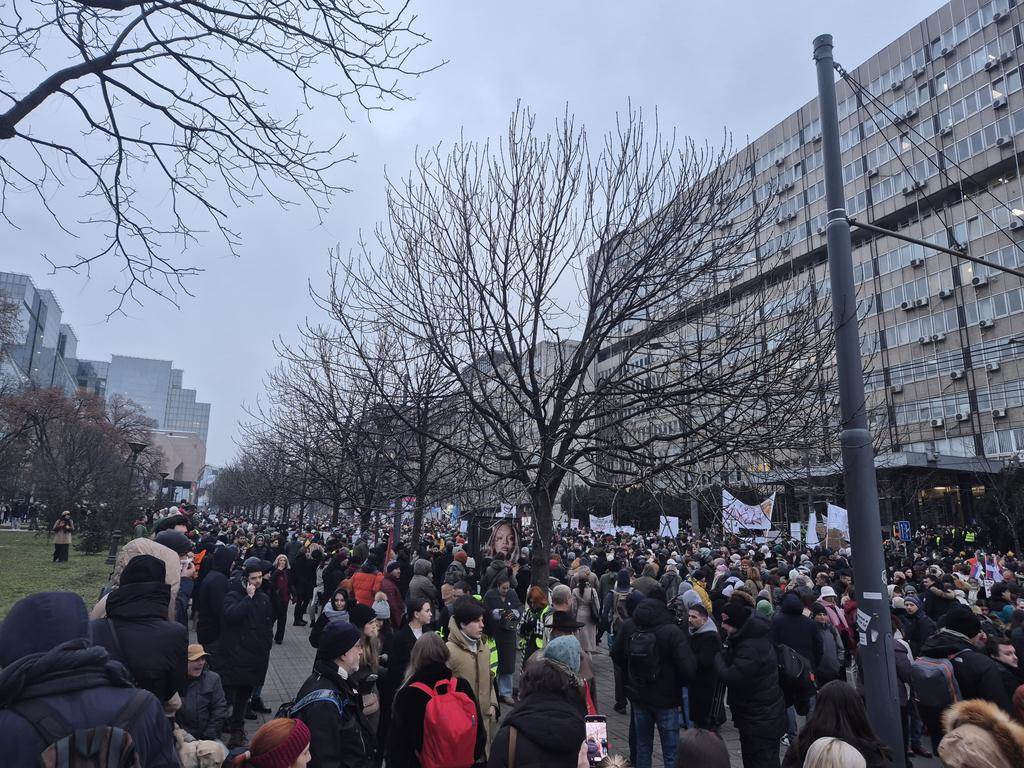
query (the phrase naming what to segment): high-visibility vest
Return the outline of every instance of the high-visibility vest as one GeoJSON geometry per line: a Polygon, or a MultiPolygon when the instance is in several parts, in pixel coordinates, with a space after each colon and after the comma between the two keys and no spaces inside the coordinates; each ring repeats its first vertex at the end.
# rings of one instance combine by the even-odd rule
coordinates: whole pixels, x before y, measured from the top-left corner
{"type": "Polygon", "coordinates": [[[972,543],[976,540],[976,535],[974,531],[969,530],[965,532],[964,537],[965,543],[972,543]]]}
{"type": "Polygon", "coordinates": [[[490,670],[492,675],[496,675],[498,667],[498,651],[496,641],[492,638],[487,638],[487,642],[490,652],[489,660],[490,662],[490,670]]]}

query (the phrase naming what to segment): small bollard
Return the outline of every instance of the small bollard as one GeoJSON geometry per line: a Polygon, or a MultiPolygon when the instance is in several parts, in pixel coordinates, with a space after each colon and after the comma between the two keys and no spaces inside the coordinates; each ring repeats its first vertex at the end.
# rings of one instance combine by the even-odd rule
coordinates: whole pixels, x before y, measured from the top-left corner
{"type": "Polygon", "coordinates": [[[122,535],[120,529],[116,529],[112,532],[110,544],[109,552],[105,562],[108,565],[113,565],[116,563],[117,551],[122,535]]]}

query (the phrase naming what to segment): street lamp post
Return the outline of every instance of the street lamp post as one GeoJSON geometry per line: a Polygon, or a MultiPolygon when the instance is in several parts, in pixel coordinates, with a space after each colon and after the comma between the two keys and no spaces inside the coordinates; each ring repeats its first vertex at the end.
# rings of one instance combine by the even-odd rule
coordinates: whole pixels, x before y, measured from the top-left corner
{"type": "MultiPolygon", "coordinates": [[[[129,442],[128,445],[130,452],[127,462],[129,467],[128,484],[128,500],[131,501],[132,495],[132,489],[137,462],[139,456],[149,445],[141,442],[129,442]]],[[[110,545],[105,564],[113,566],[116,562],[117,550],[122,537],[122,531],[119,529],[114,529],[111,534],[110,545]]]]}

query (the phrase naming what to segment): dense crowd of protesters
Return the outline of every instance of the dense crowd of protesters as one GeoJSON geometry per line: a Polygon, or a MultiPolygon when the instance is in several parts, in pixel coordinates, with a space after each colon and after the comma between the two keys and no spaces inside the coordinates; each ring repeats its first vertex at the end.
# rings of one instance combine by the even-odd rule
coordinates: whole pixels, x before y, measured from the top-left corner
{"type": "MultiPolygon", "coordinates": [[[[1024,766],[1024,563],[1013,554],[985,552],[972,530],[921,530],[914,542],[885,544],[903,744],[883,744],[869,725],[862,694],[856,596],[849,545],[807,547],[784,536],[759,541],[734,537],[601,534],[578,528],[556,531],[546,583],[533,583],[530,548],[511,544],[474,557],[459,530],[429,522],[420,541],[372,545],[351,526],[292,529],[204,517],[187,508],[173,508],[121,548],[109,585],[91,611],[72,593],[41,593],[19,600],[0,627],[0,747],[4,765],[28,766],[90,747],[148,767],[237,765],[326,768],[631,765],[651,768],[658,739],[665,768],[730,764],[719,732],[731,714],[745,767],[885,766],[897,749],[911,759],[936,755],[949,768],[1024,766]],[[261,696],[275,646],[288,631],[301,631],[315,650],[315,662],[272,719],[248,737],[246,724],[271,711],[261,696]],[[613,686],[613,709],[629,716],[628,744],[609,744],[588,726],[599,722],[597,685],[613,686]],[[609,653],[615,677],[598,682],[593,655],[609,653]]],[[[62,516],[53,533],[68,538],[75,524],[62,516]]],[[[66,543],[53,559],[67,560],[66,543]]]]}

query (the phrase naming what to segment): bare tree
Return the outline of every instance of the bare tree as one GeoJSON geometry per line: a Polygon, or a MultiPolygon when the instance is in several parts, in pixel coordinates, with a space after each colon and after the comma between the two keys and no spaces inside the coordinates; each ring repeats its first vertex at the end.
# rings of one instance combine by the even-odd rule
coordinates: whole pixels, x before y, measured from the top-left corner
{"type": "MultiPolygon", "coordinates": [[[[597,487],[620,488],[759,446],[765,452],[782,448],[806,429],[808,390],[790,375],[811,359],[828,356],[823,304],[804,298],[780,237],[769,238],[776,201],[752,197],[750,156],[734,157],[728,145],[718,149],[665,139],[632,111],[594,151],[571,116],[559,122],[553,135],[543,135],[528,111],[515,111],[506,139],[496,146],[460,140],[446,155],[439,148],[418,159],[414,174],[389,186],[389,221],[378,229],[375,252],[367,246],[351,258],[334,257],[330,287],[319,296],[349,356],[371,370],[379,337],[393,333],[436,362],[457,412],[458,431],[429,435],[498,483],[513,482],[530,502],[534,524],[532,579],[545,583],[554,504],[566,477],[597,487]]],[[[367,376],[382,396],[388,387],[367,376]]]]}
{"type": "Polygon", "coordinates": [[[266,195],[286,207],[301,198],[323,214],[332,195],[342,189],[331,172],[349,156],[338,152],[339,135],[324,143],[309,132],[309,117],[315,108],[318,121],[345,117],[350,107],[375,111],[407,98],[399,85],[406,76],[423,73],[410,60],[427,39],[413,28],[414,19],[406,3],[393,12],[374,0],[240,1],[55,0],[48,4],[13,0],[0,7],[0,215],[13,226],[8,204],[15,193],[32,194],[62,230],[76,237],[95,228],[104,239],[102,246],[55,265],[87,269],[97,260],[120,259],[126,279],[118,288],[122,303],[140,291],[172,296],[200,267],[179,259],[181,250],[196,243],[203,229],[215,229],[233,254],[242,240],[229,221],[229,209],[266,195]],[[288,106],[272,106],[269,93],[294,99],[288,106]]]}

